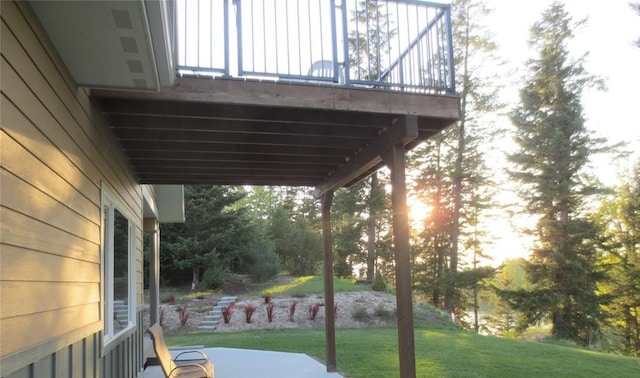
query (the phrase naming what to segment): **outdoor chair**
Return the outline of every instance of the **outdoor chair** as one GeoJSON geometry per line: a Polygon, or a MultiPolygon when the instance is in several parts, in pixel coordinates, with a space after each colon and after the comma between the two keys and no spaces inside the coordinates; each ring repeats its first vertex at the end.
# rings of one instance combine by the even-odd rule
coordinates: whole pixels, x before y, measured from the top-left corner
{"type": "Polygon", "coordinates": [[[176,357],[172,357],[164,341],[162,329],[159,324],[154,324],[148,330],[152,340],[155,353],[164,373],[167,378],[214,378],[214,371],[213,364],[203,352],[195,350],[186,351],[179,353],[176,357]],[[197,358],[193,358],[194,354],[197,358]]]}
{"type": "MultiPolygon", "coordinates": [[[[330,79],[335,78],[334,67],[333,61],[327,60],[320,60],[314,62],[311,66],[308,71],[307,76],[312,77],[317,77],[321,78],[330,79]]],[[[337,83],[341,85],[345,85],[345,78],[344,69],[342,64],[338,63],[338,73],[337,77],[338,81],[337,83]]]]}

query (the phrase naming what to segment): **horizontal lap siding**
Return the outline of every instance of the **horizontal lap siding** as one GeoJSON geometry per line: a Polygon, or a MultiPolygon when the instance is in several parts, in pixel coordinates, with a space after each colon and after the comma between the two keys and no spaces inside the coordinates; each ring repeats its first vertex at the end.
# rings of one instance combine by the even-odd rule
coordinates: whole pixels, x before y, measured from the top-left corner
{"type": "MultiPolygon", "coordinates": [[[[105,122],[92,106],[86,90],[76,87],[27,4],[2,1],[1,6],[0,117],[1,206],[0,265],[0,359],[0,365],[17,366],[24,362],[24,368],[15,372],[17,377],[23,371],[35,372],[35,376],[48,376],[36,372],[62,369],[65,376],[93,376],[101,371],[102,340],[96,332],[96,325],[102,323],[101,283],[101,188],[104,182],[136,218],[136,235],[137,305],[142,306],[142,207],[141,190],[105,122]]],[[[137,331],[124,341],[130,349],[137,350],[140,337],[137,331]]],[[[130,366],[139,367],[135,362],[129,362],[130,366]]]]}

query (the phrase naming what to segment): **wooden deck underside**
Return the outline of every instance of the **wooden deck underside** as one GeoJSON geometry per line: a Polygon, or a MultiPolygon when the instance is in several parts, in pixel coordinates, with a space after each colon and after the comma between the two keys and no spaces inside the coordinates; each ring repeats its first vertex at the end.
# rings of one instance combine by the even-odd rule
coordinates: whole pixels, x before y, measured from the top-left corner
{"type": "Polygon", "coordinates": [[[459,117],[459,97],[413,94],[362,88],[347,88],[296,83],[284,83],[203,78],[177,78],[174,87],[155,93],[92,90],[91,95],[103,113],[129,159],[140,182],[146,184],[206,184],[320,186],[351,162],[359,159],[360,171],[352,172],[343,184],[348,185],[366,176],[381,165],[380,149],[389,143],[401,143],[409,149],[453,123],[459,117]],[[417,132],[412,136],[404,135],[407,116],[417,124],[417,132]],[[402,130],[393,131],[395,122],[402,130]]]}

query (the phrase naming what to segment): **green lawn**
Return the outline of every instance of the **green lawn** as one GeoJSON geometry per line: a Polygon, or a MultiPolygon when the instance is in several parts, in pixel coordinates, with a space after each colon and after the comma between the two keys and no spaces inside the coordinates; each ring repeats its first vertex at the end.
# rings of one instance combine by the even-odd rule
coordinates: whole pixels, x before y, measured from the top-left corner
{"type": "MultiPolygon", "coordinates": [[[[640,359],[597,353],[579,348],[477,335],[465,331],[416,328],[415,337],[417,376],[424,377],[640,377],[640,359]]],[[[364,328],[360,329],[336,329],[338,370],[348,377],[398,377],[397,334],[395,328],[364,328]]],[[[324,339],[324,330],[305,330],[250,331],[234,333],[210,333],[165,335],[168,343],[173,346],[192,345],[204,345],[208,347],[231,347],[305,353],[321,360],[325,360],[324,339]]]]}
{"type": "MultiPolygon", "coordinates": [[[[275,296],[279,295],[296,296],[301,296],[320,293],[324,293],[324,279],[320,276],[305,276],[303,277],[296,277],[283,284],[270,286],[257,292],[246,294],[249,296],[253,295],[257,296],[261,296],[267,293],[275,296]]],[[[365,291],[371,290],[371,285],[356,285],[353,280],[334,277],[333,285],[334,287],[334,292],[365,291]]]]}

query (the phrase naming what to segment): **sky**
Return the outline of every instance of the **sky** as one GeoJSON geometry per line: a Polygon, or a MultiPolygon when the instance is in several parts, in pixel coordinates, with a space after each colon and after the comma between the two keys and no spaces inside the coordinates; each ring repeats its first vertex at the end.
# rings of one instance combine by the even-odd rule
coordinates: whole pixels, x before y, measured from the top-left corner
{"type": "MultiPolygon", "coordinates": [[[[637,114],[640,106],[640,48],[633,47],[633,41],[640,37],[640,17],[630,8],[628,0],[610,0],[606,2],[591,0],[565,0],[565,8],[575,21],[588,18],[586,24],[574,31],[575,37],[570,43],[569,49],[575,57],[589,52],[585,66],[588,72],[604,79],[608,90],[604,92],[588,89],[583,93],[583,103],[586,119],[586,126],[598,136],[607,138],[611,143],[628,142],[627,148],[635,157],[629,161],[638,161],[640,157],[640,119],[637,114]]],[[[552,4],[552,0],[484,0],[493,11],[486,23],[494,35],[494,40],[499,46],[498,55],[508,61],[509,68],[515,70],[515,74],[509,79],[510,83],[503,91],[503,99],[512,106],[518,102],[518,90],[522,85],[522,76],[526,74],[526,60],[535,56],[535,51],[530,51],[528,44],[530,26],[541,18],[542,11],[552,4]]],[[[490,251],[494,257],[494,264],[509,258],[528,256],[530,241],[520,238],[516,228],[532,223],[532,219],[515,219],[506,213],[490,225],[489,231],[498,238],[490,251]]],[[[630,168],[628,162],[613,162],[611,156],[599,156],[594,159],[593,173],[607,185],[619,184],[618,175],[622,170],[630,168]]],[[[500,123],[510,122],[504,117],[500,123]]],[[[507,197],[510,193],[501,193],[507,197]]]]}
{"type": "MultiPolygon", "coordinates": [[[[640,142],[640,119],[635,115],[640,102],[640,48],[633,47],[633,41],[640,37],[640,17],[630,8],[628,0],[610,0],[606,2],[591,0],[565,0],[565,8],[575,20],[587,19],[587,24],[574,31],[575,37],[570,43],[571,50],[577,56],[589,52],[585,66],[588,72],[604,79],[609,90],[603,92],[593,89],[587,89],[584,94],[583,102],[588,128],[613,142],[626,141],[630,143],[629,148],[638,155],[640,142]]],[[[493,14],[488,20],[489,27],[495,34],[495,40],[500,48],[500,53],[514,69],[518,69],[515,79],[526,73],[525,66],[526,59],[535,56],[533,51],[528,50],[529,29],[534,22],[540,20],[542,12],[553,2],[549,0],[516,1],[511,0],[486,0],[487,5],[493,9],[493,14]]],[[[606,169],[608,159],[600,162],[600,169],[595,173],[609,184],[616,184],[616,169],[606,169]]],[[[516,85],[506,90],[507,100],[517,100],[518,81],[516,85]]]]}

